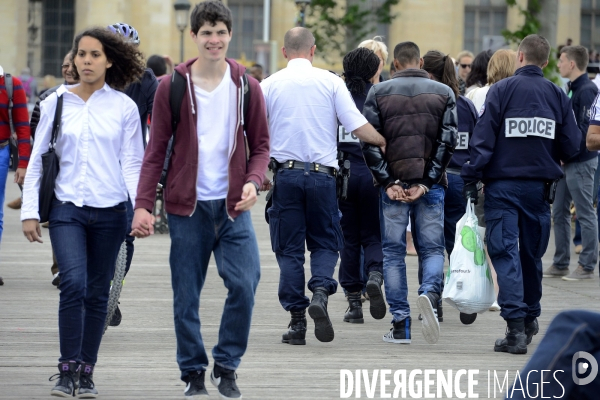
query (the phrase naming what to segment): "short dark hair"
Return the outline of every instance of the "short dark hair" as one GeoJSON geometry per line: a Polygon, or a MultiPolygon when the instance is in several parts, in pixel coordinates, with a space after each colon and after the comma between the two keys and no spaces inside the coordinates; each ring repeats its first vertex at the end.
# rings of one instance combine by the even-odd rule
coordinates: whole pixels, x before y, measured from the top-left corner
{"type": "Polygon", "coordinates": [[[223,22],[226,26],[230,34],[232,27],[232,15],[230,9],[220,1],[206,1],[197,4],[192,11],[190,18],[190,23],[192,31],[197,34],[199,30],[205,23],[209,23],[211,26],[215,26],[219,22],[223,22]]]}
{"type": "Polygon", "coordinates": [[[572,61],[574,61],[577,67],[581,71],[586,71],[589,61],[589,57],[588,52],[586,47],[580,46],[565,46],[561,48],[560,54],[565,53],[567,58],[572,61]]]}
{"type": "Polygon", "coordinates": [[[524,53],[525,59],[529,62],[541,67],[545,63],[547,62],[549,57],[550,51],[550,44],[546,38],[540,35],[536,34],[531,34],[524,38],[519,45],[518,51],[524,53]]]}
{"type": "Polygon", "coordinates": [[[394,49],[394,59],[398,61],[400,65],[404,66],[413,63],[418,63],[420,60],[420,50],[418,46],[413,42],[408,41],[397,44],[394,49]]]}
{"type": "Polygon", "coordinates": [[[146,63],[146,67],[151,69],[156,77],[159,77],[167,73],[167,65],[165,59],[161,56],[157,55],[153,55],[148,58],[146,63]]]}
{"type": "Polygon", "coordinates": [[[263,66],[260,64],[256,63],[252,65],[251,68],[257,68],[261,70],[261,71],[263,70],[263,66]]]}
{"type": "Polygon", "coordinates": [[[467,76],[466,81],[467,87],[474,86],[485,86],[487,82],[487,73],[488,65],[490,60],[493,55],[493,51],[488,49],[481,52],[475,57],[472,63],[471,70],[467,76]]]}
{"type": "Polygon", "coordinates": [[[296,27],[287,31],[284,37],[284,47],[287,52],[294,54],[304,53],[309,51],[315,43],[315,39],[312,33],[307,29],[303,27],[296,27]]]}

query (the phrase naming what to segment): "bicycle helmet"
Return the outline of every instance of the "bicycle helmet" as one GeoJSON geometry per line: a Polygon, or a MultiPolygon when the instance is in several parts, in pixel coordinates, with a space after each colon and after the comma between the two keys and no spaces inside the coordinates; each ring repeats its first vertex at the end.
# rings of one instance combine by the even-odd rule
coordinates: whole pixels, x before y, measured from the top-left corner
{"type": "Polygon", "coordinates": [[[140,42],[137,30],[131,26],[127,24],[123,23],[117,23],[108,26],[107,29],[111,30],[112,32],[117,33],[125,37],[129,41],[137,45],[139,45],[140,42]]]}

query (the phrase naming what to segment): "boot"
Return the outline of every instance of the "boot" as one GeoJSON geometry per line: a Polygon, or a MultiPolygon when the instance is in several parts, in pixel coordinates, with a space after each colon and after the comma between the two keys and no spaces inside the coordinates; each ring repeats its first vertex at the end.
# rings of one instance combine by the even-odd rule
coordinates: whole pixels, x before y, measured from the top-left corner
{"type": "Polygon", "coordinates": [[[291,320],[288,326],[290,328],[287,332],[282,335],[282,343],[287,343],[293,345],[305,345],[306,341],[305,339],[307,327],[307,322],[305,314],[305,309],[300,311],[291,311],[291,320]]]}
{"type": "Polygon", "coordinates": [[[383,275],[379,272],[373,271],[369,273],[369,279],[366,285],[367,292],[369,296],[370,302],[370,313],[374,319],[382,319],[385,317],[387,309],[385,301],[383,296],[383,292],[381,287],[383,283],[383,275]]]}
{"type": "Polygon", "coordinates": [[[513,354],[527,354],[527,336],[525,333],[525,326],[523,317],[516,319],[507,319],[507,326],[505,338],[497,339],[494,347],[494,351],[499,352],[507,352],[513,354]]]}
{"type": "Polygon", "coordinates": [[[534,320],[528,323],[525,323],[525,333],[527,337],[527,341],[526,342],[528,346],[531,343],[533,336],[537,334],[539,331],[539,325],[536,317],[534,320]]]}
{"type": "Polygon", "coordinates": [[[314,288],[313,297],[310,305],[308,308],[308,312],[310,316],[314,321],[315,325],[315,335],[318,340],[322,342],[331,342],[334,338],[334,330],[327,311],[328,297],[328,290],[323,287],[314,288]]]}
{"type": "Polygon", "coordinates": [[[361,292],[356,292],[354,293],[348,293],[347,299],[348,297],[349,306],[344,316],[344,322],[355,323],[364,323],[362,308],[361,296],[361,292]]]}

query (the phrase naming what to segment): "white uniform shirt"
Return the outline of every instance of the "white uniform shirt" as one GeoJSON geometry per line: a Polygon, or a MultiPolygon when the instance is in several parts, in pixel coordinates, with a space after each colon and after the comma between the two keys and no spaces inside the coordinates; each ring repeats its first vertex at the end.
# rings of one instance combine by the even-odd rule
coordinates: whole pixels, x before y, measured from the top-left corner
{"type": "Polygon", "coordinates": [[[271,156],[279,162],[290,160],[318,163],[338,169],[336,137],[338,130],[338,119],[348,132],[354,131],[368,122],[358,110],[343,80],[329,71],[313,67],[309,60],[302,58],[289,60],[287,68],[277,72],[261,82],[261,87],[265,98],[271,138],[271,156]]]}
{"type": "Polygon", "coordinates": [[[114,90],[105,84],[103,88],[93,93],[87,102],[69,91],[73,86],[62,86],[40,104],[40,118],[24,186],[21,220],[32,219],[39,219],[38,208],[40,181],[42,170],[41,155],[48,151],[58,94],[63,95],[62,123],[55,148],[60,161],[60,168],[55,185],[55,195],[58,200],[72,203],[79,207],[86,206],[101,208],[111,207],[127,200],[128,196],[134,203],[144,153],[139,115],[136,104],[124,93],[114,90]]]}

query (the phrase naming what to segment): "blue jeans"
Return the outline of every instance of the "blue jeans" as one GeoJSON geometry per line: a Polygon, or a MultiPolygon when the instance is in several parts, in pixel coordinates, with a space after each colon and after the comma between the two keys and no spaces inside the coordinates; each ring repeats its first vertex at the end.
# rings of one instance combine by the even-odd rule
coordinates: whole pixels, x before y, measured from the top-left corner
{"type": "Polygon", "coordinates": [[[119,249],[125,238],[126,222],[126,207],[124,202],[109,208],[78,207],[69,202],[64,202],[54,199],[50,215],[50,236],[53,249],[60,268],[60,297],[59,310],[60,362],[73,360],[95,364],[104,328],[110,284],[112,278],[119,249]]]}
{"type": "MultiPolygon", "coordinates": [[[[597,399],[600,388],[600,381],[598,377],[589,383],[584,385],[575,384],[573,377],[574,372],[578,379],[589,377],[589,373],[580,375],[577,367],[583,362],[590,362],[580,356],[573,360],[576,353],[585,351],[595,358],[596,362],[600,361],[600,314],[595,312],[580,310],[568,310],[558,314],[551,323],[546,333],[535,352],[520,373],[520,377],[530,377],[535,379],[524,379],[515,389],[511,399],[542,398],[539,394],[541,382],[545,382],[543,392],[545,398],[556,398],[584,400],[597,399]],[[543,370],[544,376],[540,375],[543,370]]],[[[592,370],[591,366],[586,372],[592,370]]]]}
{"type": "Polygon", "coordinates": [[[486,232],[488,253],[496,271],[499,289],[498,302],[502,310],[500,314],[504,319],[524,318],[528,322],[539,316],[541,311],[540,302],[542,294],[542,257],[547,249],[551,227],[550,207],[544,196],[544,181],[512,179],[510,180],[497,180],[486,183],[485,190],[485,216],[487,227],[486,232]]]}
{"type": "Polygon", "coordinates": [[[430,292],[440,294],[443,276],[444,252],[444,188],[439,185],[434,185],[428,193],[412,203],[406,203],[390,200],[385,190],[381,188],[380,199],[380,218],[384,259],[383,268],[386,299],[390,307],[394,322],[403,320],[410,315],[405,259],[406,255],[406,228],[408,224],[410,211],[414,214],[415,223],[412,229],[412,234],[417,240],[419,248],[419,256],[423,266],[423,272],[422,283],[418,291],[419,294],[430,292]]]}
{"type": "Polygon", "coordinates": [[[308,289],[313,292],[316,287],[325,287],[331,296],[337,289],[337,283],[333,277],[335,267],[344,244],[336,195],[336,182],[333,176],[316,172],[309,172],[308,162],[305,171],[280,169],[276,174],[272,206],[268,211],[270,220],[269,224],[272,248],[275,253],[280,269],[279,297],[280,303],[286,311],[300,311],[308,307],[310,301],[305,294],[305,277],[304,273],[305,245],[311,254],[311,278],[308,283],[308,289]]]}
{"type": "Polygon", "coordinates": [[[233,221],[228,218],[224,199],[220,200],[198,201],[195,211],[191,217],[168,214],[171,241],[170,261],[173,295],[174,323],[177,342],[177,360],[181,373],[181,379],[185,381],[190,372],[205,370],[209,363],[200,330],[201,324],[199,314],[200,296],[206,277],[207,269],[211,254],[214,254],[218,272],[228,291],[220,323],[218,342],[213,349],[212,353],[215,363],[226,369],[236,370],[247,347],[253,309],[255,292],[260,278],[260,262],[257,242],[249,211],[243,212],[233,221]]]}
{"type": "Polygon", "coordinates": [[[9,168],[10,156],[10,150],[9,146],[5,146],[4,148],[0,149],[0,242],[2,238],[3,228],[4,205],[6,184],[7,180],[7,176],[9,168]]]}

